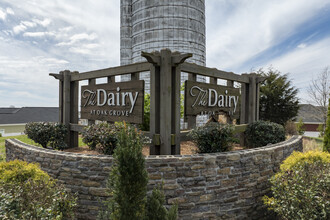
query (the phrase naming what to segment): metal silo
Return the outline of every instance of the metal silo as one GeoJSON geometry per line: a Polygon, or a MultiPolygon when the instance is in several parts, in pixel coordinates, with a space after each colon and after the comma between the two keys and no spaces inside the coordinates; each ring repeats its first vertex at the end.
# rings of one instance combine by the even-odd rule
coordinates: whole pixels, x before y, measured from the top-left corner
{"type": "Polygon", "coordinates": [[[167,47],[173,51],[188,52],[194,55],[189,61],[200,65],[205,65],[205,0],[121,0],[121,65],[144,61],[141,55],[141,51],[151,52],[155,50],[160,50],[167,47]]]}
{"type": "MultiPolygon", "coordinates": [[[[157,50],[159,51],[164,48],[168,48],[173,51],[192,53],[194,56],[186,61],[205,66],[205,0],[121,0],[121,27],[120,32],[121,46],[120,51],[121,61],[121,65],[124,65],[144,61],[146,60],[141,56],[141,51],[150,52],[157,50]]],[[[145,84],[147,91],[149,88],[148,73],[142,73],[140,78],[145,80],[145,84]]],[[[187,80],[187,74],[182,74],[181,81],[187,80]]],[[[204,78],[198,76],[197,81],[204,81],[204,78]]],[[[130,78],[128,76],[123,76],[122,79],[124,81],[130,78]]]]}

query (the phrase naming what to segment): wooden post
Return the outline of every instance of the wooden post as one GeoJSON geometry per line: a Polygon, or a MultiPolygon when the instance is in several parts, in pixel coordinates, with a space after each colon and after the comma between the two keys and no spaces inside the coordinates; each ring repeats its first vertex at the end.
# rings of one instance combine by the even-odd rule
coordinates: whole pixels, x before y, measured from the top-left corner
{"type": "Polygon", "coordinates": [[[217,78],[214,77],[210,77],[210,84],[214,84],[217,85],[217,78]]]}
{"type": "Polygon", "coordinates": [[[71,117],[70,119],[71,113],[70,114],[71,100],[71,74],[69,70],[65,70],[63,73],[63,124],[67,126],[68,130],[67,146],[69,147],[71,146],[70,129],[70,125],[71,117]]]}
{"type": "Polygon", "coordinates": [[[61,123],[62,125],[63,121],[63,72],[62,71],[58,74],[62,77],[59,78],[62,78],[62,79],[59,79],[59,123],[61,123]]]}
{"type": "MultiPolygon", "coordinates": [[[[95,85],[96,84],[96,80],[94,77],[93,79],[89,79],[88,82],[89,85],[95,85]]],[[[90,125],[95,124],[95,120],[88,120],[88,125],[90,125]]],[[[108,79],[109,81],[109,78],[108,79]]]]}
{"type": "Polygon", "coordinates": [[[181,110],[180,112],[181,104],[180,102],[181,94],[180,88],[181,84],[181,69],[178,65],[178,67],[173,67],[172,72],[172,120],[171,118],[172,124],[171,133],[175,135],[174,140],[175,138],[175,145],[172,145],[171,154],[174,155],[180,155],[180,126],[181,110]]]}
{"type": "Polygon", "coordinates": [[[260,106],[260,99],[259,101],[260,95],[260,85],[258,82],[256,85],[256,116],[255,120],[258,121],[259,119],[259,109],[260,111],[259,107],[260,108],[259,104],[260,106]]]}
{"type": "Polygon", "coordinates": [[[150,120],[150,134],[153,138],[153,143],[150,149],[150,154],[157,153],[156,145],[160,145],[159,154],[164,155],[176,154],[180,153],[180,76],[181,70],[178,66],[186,59],[192,56],[191,54],[172,53],[169,49],[165,49],[160,52],[148,53],[142,52],[142,56],[146,58],[149,62],[153,64],[155,68],[151,68],[151,81],[150,120]],[[160,143],[156,143],[156,137],[159,137],[160,143]]]}
{"type": "MultiPolygon", "coordinates": [[[[78,111],[79,87],[79,81],[72,81],[70,87],[70,100],[71,98],[70,105],[70,109],[71,113],[70,118],[70,123],[73,124],[78,124],[78,120],[79,120],[78,116],[79,112],[78,111]]],[[[70,131],[70,147],[73,148],[78,147],[78,142],[79,144],[78,137],[78,132],[74,131],[70,131]]],[[[75,75],[79,74],[79,72],[72,72],[71,75],[75,75]]]]}
{"type": "Polygon", "coordinates": [[[160,71],[159,66],[155,66],[153,65],[150,69],[150,137],[152,140],[152,142],[150,146],[150,155],[159,155],[160,153],[160,146],[156,144],[154,139],[155,135],[160,133],[160,105],[159,107],[160,88],[159,83],[160,85],[160,71]]]}
{"type": "Polygon", "coordinates": [[[172,80],[172,68],[171,51],[167,49],[161,50],[160,65],[160,137],[161,141],[160,146],[160,155],[171,155],[171,119],[172,121],[171,113],[172,109],[171,106],[172,90],[171,92],[172,80]]]}
{"type": "Polygon", "coordinates": [[[139,80],[140,73],[132,73],[131,76],[131,81],[135,80],[139,80]]]}
{"type": "MultiPolygon", "coordinates": [[[[188,129],[192,129],[196,127],[196,116],[187,116],[185,119],[188,125],[188,129]]],[[[188,80],[193,81],[197,81],[197,75],[195,74],[189,74],[188,76],[188,80]]]]}
{"type": "Polygon", "coordinates": [[[248,123],[251,123],[255,121],[256,119],[256,113],[257,93],[256,78],[256,74],[250,74],[249,79],[249,102],[248,109],[249,107],[248,123]]]}
{"type": "MultiPolygon", "coordinates": [[[[234,86],[234,81],[230,80],[227,80],[226,85],[227,83],[227,87],[229,87],[233,88],[234,86]]],[[[226,116],[226,120],[228,124],[233,124],[233,121],[231,117],[227,114],[226,116]]]]}

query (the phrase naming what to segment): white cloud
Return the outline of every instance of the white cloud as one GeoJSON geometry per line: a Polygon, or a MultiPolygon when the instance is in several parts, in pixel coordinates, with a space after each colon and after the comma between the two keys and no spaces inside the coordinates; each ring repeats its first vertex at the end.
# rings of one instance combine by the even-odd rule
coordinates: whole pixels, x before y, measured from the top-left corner
{"type": "Polygon", "coordinates": [[[33,19],[34,22],[44,27],[47,27],[51,22],[51,20],[47,18],[46,18],[42,20],[37,19],[33,19]]]}
{"type": "Polygon", "coordinates": [[[13,29],[14,34],[18,34],[22,32],[23,32],[29,28],[36,27],[37,24],[35,22],[25,21],[21,21],[19,25],[14,26],[13,29]]]}
{"type": "Polygon", "coordinates": [[[231,4],[227,1],[214,1],[206,1],[207,37],[207,63],[220,68],[232,69],[245,62],[254,56],[267,49],[280,43],[285,39],[291,36],[296,32],[298,27],[318,13],[325,5],[329,4],[329,1],[319,0],[311,1],[307,0],[291,1],[286,1],[270,0],[266,1],[254,0],[247,1],[241,0],[231,4]]]}
{"type": "Polygon", "coordinates": [[[79,45],[81,45],[81,41],[92,41],[96,39],[97,37],[98,36],[94,33],[90,34],[85,33],[81,33],[79,34],[75,34],[72,36],[71,36],[69,41],[65,42],[61,42],[56,44],[56,46],[68,46],[73,45],[79,42],[79,45]]]}
{"type": "Polygon", "coordinates": [[[8,7],[7,9],[6,7],[6,12],[7,14],[14,15],[15,14],[13,10],[13,9],[8,7]]]}
{"type": "Polygon", "coordinates": [[[1,20],[5,20],[7,15],[6,14],[3,10],[4,9],[0,8],[0,18],[1,20]]]}
{"type": "Polygon", "coordinates": [[[330,50],[330,36],[318,42],[312,44],[299,47],[294,50],[287,53],[282,56],[264,63],[263,66],[268,66],[272,64],[274,67],[284,73],[290,73],[290,76],[294,85],[295,86],[300,89],[299,95],[303,101],[306,101],[308,98],[306,90],[308,87],[312,78],[316,78],[316,77],[325,67],[330,66],[329,52],[330,50]]]}
{"type": "Polygon", "coordinates": [[[42,37],[51,36],[55,36],[55,34],[51,32],[25,32],[23,35],[23,36],[28,37],[38,37],[38,38],[42,37]]]}
{"type": "Polygon", "coordinates": [[[13,31],[15,34],[19,34],[21,32],[25,31],[27,28],[25,25],[21,24],[19,25],[18,25],[14,27],[13,26],[13,31]]]}
{"type": "Polygon", "coordinates": [[[306,48],[307,45],[304,43],[302,43],[297,46],[297,47],[301,49],[306,48]]]}

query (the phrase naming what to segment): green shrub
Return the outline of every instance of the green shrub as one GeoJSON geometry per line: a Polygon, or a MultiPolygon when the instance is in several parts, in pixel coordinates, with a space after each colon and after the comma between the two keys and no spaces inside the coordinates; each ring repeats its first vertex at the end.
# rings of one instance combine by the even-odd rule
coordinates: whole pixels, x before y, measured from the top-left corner
{"type": "Polygon", "coordinates": [[[139,125],[139,128],[144,131],[149,131],[150,129],[150,94],[148,93],[146,93],[144,99],[144,110],[143,123],[139,125]]]}
{"type": "Polygon", "coordinates": [[[281,166],[279,172],[270,179],[273,197],[264,196],[263,199],[265,204],[271,209],[275,211],[278,215],[284,219],[330,219],[330,154],[325,152],[310,151],[305,153],[295,152],[284,161],[281,166]]]}
{"type": "Polygon", "coordinates": [[[26,124],[25,128],[25,132],[30,139],[39,144],[43,147],[45,148],[49,145],[50,146],[54,149],[62,150],[66,148],[67,146],[65,142],[66,136],[67,138],[67,133],[68,131],[66,126],[62,124],[57,123],[41,122],[31,122],[26,124]]]}
{"type": "Polygon", "coordinates": [[[317,131],[319,132],[319,136],[320,138],[324,137],[325,133],[325,131],[324,124],[319,124],[318,128],[317,126],[317,131]]]}
{"type": "Polygon", "coordinates": [[[299,135],[303,135],[305,132],[304,123],[301,117],[296,125],[296,128],[299,135]]]}
{"type": "Polygon", "coordinates": [[[200,153],[205,153],[224,152],[230,150],[231,146],[230,143],[233,142],[234,138],[234,128],[232,125],[216,123],[217,122],[211,122],[201,127],[198,127],[192,130],[189,134],[193,141],[197,144],[199,154],[200,153]]]}
{"type": "Polygon", "coordinates": [[[53,179],[46,173],[41,170],[37,164],[28,164],[27,162],[17,161],[5,162],[0,162],[0,219],[73,219],[74,208],[76,205],[76,198],[68,193],[63,186],[53,179]]]}
{"type": "Polygon", "coordinates": [[[117,124],[111,124],[104,122],[103,123],[95,124],[86,127],[82,133],[83,142],[87,144],[91,150],[98,150],[102,153],[108,155],[112,155],[117,144],[117,133],[119,129],[117,124]]]}
{"type": "Polygon", "coordinates": [[[145,220],[176,220],[177,218],[178,207],[177,205],[173,205],[168,211],[163,205],[165,202],[165,196],[163,191],[162,191],[158,188],[154,188],[150,196],[148,196],[147,200],[146,211],[146,215],[145,220]]]}
{"type": "MultiPolygon", "coordinates": [[[[114,150],[114,162],[109,177],[107,185],[109,189],[110,198],[104,202],[104,208],[99,213],[98,219],[115,219],[126,220],[145,219],[149,219],[147,215],[147,192],[148,175],[145,166],[145,160],[142,153],[143,141],[143,136],[139,133],[135,127],[125,124],[121,126],[118,136],[118,147],[114,150]]],[[[170,210],[171,216],[175,216],[175,210],[170,210]]]]}
{"type": "Polygon", "coordinates": [[[328,152],[330,153],[330,105],[329,105],[327,113],[327,118],[325,132],[323,146],[323,151],[328,152]]]}
{"type": "Polygon", "coordinates": [[[252,148],[265,146],[269,144],[274,144],[285,140],[285,131],[282,125],[271,122],[263,121],[255,121],[257,122],[250,123],[247,127],[246,132],[245,130],[245,135],[247,142],[248,147],[252,148]]]}
{"type": "Polygon", "coordinates": [[[290,120],[286,122],[285,125],[285,131],[286,135],[297,135],[298,133],[296,125],[292,120],[290,120]]]}
{"type": "Polygon", "coordinates": [[[142,143],[142,136],[138,133],[136,127],[123,125],[118,134],[118,146],[114,152],[114,163],[111,170],[108,182],[109,189],[112,196],[110,200],[111,208],[109,211],[110,219],[143,219],[145,212],[146,196],[148,177],[145,167],[145,160],[142,151],[143,144],[142,143]]]}

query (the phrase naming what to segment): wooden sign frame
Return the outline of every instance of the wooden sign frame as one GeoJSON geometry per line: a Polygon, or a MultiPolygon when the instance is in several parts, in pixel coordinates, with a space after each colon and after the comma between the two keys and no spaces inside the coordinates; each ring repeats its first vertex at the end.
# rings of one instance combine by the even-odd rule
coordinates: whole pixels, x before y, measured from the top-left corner
{"type": "Polygon", "coordinates": [[[131,123],[139,124],[143,123],[144,105],[144,80],[136,80],[138,81],[133,81],[113,83],[102,84],[82,86],[81,89],[81,118],[84,119],[106,121],[112,122],[121,121],[125,121],[131,123]]]}
{"type": "Polygon", "coordinates": [[[222,113],[225,113],[233,119],[239,118],[240,114],[240,99],[241,97],[239,88],[230,87],[213,84],[204,83],[193,81],[186,80],[185,83],[185,108],[184,110],[185,116],[208,115],[218,115],[222,113]]]}

